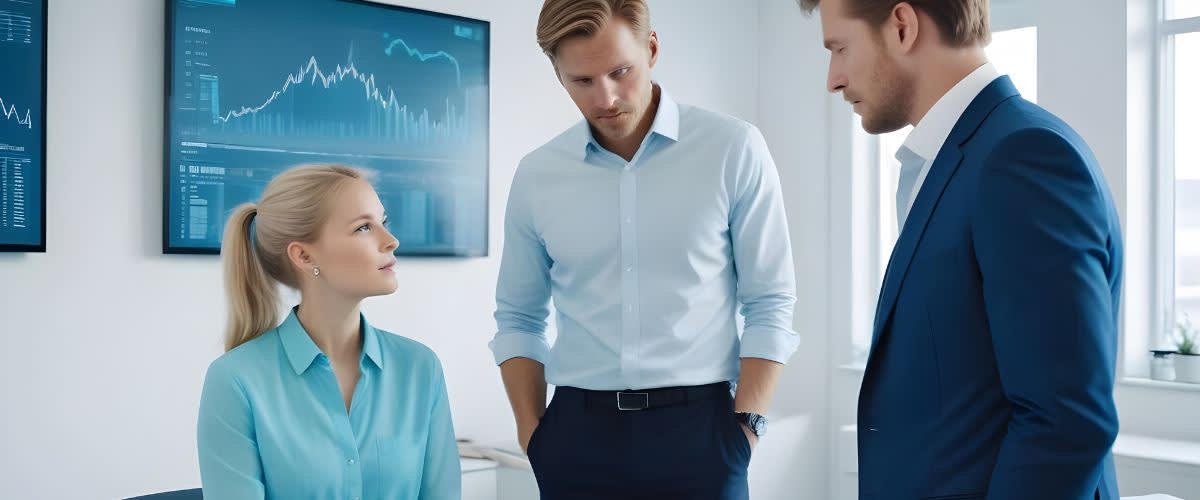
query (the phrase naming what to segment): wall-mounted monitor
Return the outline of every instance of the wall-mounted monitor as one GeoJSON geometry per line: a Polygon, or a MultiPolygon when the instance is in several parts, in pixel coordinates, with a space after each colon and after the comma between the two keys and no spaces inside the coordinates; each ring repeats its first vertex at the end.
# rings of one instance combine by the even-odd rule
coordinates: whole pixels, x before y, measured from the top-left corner
{"type": "Polygon", "coordinates": [[[361,0],[168,0],[167,21],[163,244],[164,253],[218,253],[226,220],[233,207],[256,199],[273,176],[298,164],[337,163],[372,170],[375,185],[391,221],[391,230],[400,242],[397,255],[440,256],[486,256],[488,208],[490,24],[486,21],[361,0]]]}
{"type": "Polygon", "coordinates": [[[47,9],[45,0],[0,0],[0,251],[15,252],[44,252],[46,248],[46,58],[47,9]]]}

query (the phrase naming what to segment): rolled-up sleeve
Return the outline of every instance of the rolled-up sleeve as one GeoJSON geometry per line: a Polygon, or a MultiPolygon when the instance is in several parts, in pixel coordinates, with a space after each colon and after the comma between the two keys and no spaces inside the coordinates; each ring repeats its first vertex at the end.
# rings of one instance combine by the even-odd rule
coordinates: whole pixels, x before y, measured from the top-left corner
{"type": "Polygon", "coordinates": [[[800,338],[793,330],[793,312],[796,299],[794,268],[789,232],[778,173],[763,136],[755,127],[747,125],[745,140],[734,156],[735,162],[728,171],[733,192],[730,220],[730,234],[737,277],[737,294],[745,320],[740,353],[741,358],[760,358],[785,364],[798,347],[800,338]]]}
{"type": "Polygon", "coordinates": [[[551,260],[534,224],[532,205],[535,201],[532,197],[536,192],[527,168],[518,168],[511,188],[506,211],[503,253],[497,285],[497,307],[494,315],[499,329],[489,345],[498,365],[512,358],[523,357],[546,364],[550,350],[546,332],[551,289],[550,278],[551,260]]]}

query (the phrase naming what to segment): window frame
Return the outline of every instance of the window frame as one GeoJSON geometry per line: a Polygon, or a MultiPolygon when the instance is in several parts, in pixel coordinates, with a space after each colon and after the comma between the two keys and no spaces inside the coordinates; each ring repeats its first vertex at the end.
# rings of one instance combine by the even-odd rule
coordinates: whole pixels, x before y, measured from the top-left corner
{"type": "MultiPolygon", "coordinates": [[[[1173,346],[1173,334],[1176,323],[1178,297],[1175,276],[1176,246],[1175,191],[1175,86],[1175,36],[1192,33],[1200,33],[1200,16],[1178,19],[1168,19],[1167,0],[1155,1],[1155,47],[1154,64],[1155,84],[1154,108],[1155,118],[1152,184],[1154,231],[1154,266],[1153,305],[1154,317],[1148,342],[1151,348],[1173,346]]],[[[1147,374],[1129,374],[1139,378],[1149,378],[1147,374]]]]}

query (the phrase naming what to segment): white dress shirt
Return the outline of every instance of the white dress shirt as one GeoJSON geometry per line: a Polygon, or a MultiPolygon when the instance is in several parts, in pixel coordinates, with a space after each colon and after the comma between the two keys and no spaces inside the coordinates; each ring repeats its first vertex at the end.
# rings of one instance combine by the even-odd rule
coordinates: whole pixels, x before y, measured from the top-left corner
{"type": "Polygon", "coordinates": [[[906,147],[926,161],[910,193],[896,193],[900,199],[906,199],[909,213],[937,155],[953,128],[974,99],[992,82],[1001,76],[991,63],[985,63],[960,81],[936,102],[908,135],[902,147],[906,147]]]}

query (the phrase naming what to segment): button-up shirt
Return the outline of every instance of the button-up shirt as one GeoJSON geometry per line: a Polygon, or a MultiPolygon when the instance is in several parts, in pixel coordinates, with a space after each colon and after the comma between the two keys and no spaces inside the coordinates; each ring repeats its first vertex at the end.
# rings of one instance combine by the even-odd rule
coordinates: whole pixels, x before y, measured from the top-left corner
{"type": "Polygon", "coordinates": [[[348,412],[329,359],[309,337],[293,311],[281,325],[221,356],[210,365],[205,379],[198,420],[198,450],[204,497],[224,499],[367,499],[440,500],[459,497],[461,486],[460,466],[442,369],[436,355],[420,343],[373,328],[362,318],[361,374],[348,412]]]}
{"type": "Polygon", "coordinates": [[[497,288],[497,332],[491,344],[497,364],[518,356],[544,363],[548,383],[597,390],[616,390],[698,385],[738,379],[739,356],[786,362],[800,341],[792,326],[795,291],[792,254],[778,173],[763,137],[754,126],[739,120],[676,102],[663,90],[651,129],[630,162],[600,146],[585,120],[523,158],[513,181],[506,214],[503,255],[497,288]],[[551,297],[556,310],[557,337],[552,346],[546,331],[551,297]],[[739,339],[738,308],[744,316],[744,328],[739,339]]]}

